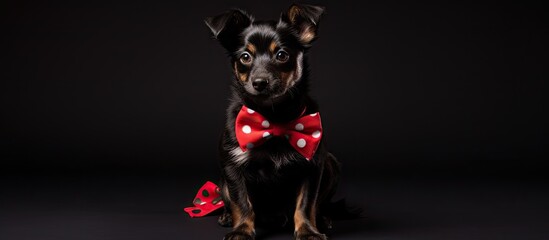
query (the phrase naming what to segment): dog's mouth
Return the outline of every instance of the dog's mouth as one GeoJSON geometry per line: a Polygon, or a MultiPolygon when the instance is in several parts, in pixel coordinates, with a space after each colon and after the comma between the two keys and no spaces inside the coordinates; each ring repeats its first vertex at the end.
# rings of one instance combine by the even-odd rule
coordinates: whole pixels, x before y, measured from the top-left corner
{"type": "Polygon", "coordinates": [[[274,92],[268,91],[270,92],[263,91],[261,92],[259,92],[251,93],[252,97],[259,99],[264,100],[274,99],[282,96],[285,95],[285,91],[279,92],[274,92]]]}
{"type": "Polygon", "coordinates": [[[250,98],[255,102],[258,104],[263,105],[271,105],[275,103],[279,102],[286,98],[286,97],[291,95],[291,90],[286,89],[283,89],[276,91],[260,92],[255,94],[251,94],[250,98]]]}
{"type": "Polygon", "coordinates": [[[274,98],[279,97],[283,95],[287,92],[287,89],[283,85],[279,79],[273,79],[275,80],[270,80],[268,85],[262,89],[258,90],[257,88],[254,88],[252,84],[248,83],[248,84],[244,86],[246,90],[247,93],[255,98],[264,99],[274,98]]]}

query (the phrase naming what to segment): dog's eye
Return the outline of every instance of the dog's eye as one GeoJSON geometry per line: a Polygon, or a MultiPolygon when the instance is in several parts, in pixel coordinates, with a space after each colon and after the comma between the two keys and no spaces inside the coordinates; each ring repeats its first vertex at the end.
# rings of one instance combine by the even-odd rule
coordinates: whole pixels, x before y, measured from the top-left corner
{"type": "Polygon", "coordinates": [[[244,52],[244,53],[240,55],[240,59],[241,63],[246,64],[250,64],[252,60],[252,58],[250,54],[246,52],[244,52]]]}
{"type": "Polygon", "coordinates": [[[281,62],[286,62],[289,58],[289,54],[286,52],[282,50],[280,50],[276,55],[276,59],[281,62]]]}

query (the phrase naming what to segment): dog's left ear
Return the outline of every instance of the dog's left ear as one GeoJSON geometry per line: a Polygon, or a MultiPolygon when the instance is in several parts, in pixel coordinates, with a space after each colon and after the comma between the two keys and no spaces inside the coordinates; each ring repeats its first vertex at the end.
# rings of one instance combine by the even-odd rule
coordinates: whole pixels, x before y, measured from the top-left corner
{"type": "Polygon", "coordinates": [[[233,52],[239,44],[241,32],[253,22],[253,18],[245,12],[241,10],[237,9],[233,9],[217,16],[206,18],[205,21],[206,25],[208,26],[212,33],[214,38],[216,38],[229,52],[233,52]]]}
{"type": "Polygon", "coordinates": [[[319,21],[325,9],[324,7],[320,6],[309,5],[303,4],[293,4],[286,13],[282,13],[280,21],[284,22],[290,25],[297,32],[298,38],[303,45],[307,46],[317,38],[318,27],[319,21]]]}

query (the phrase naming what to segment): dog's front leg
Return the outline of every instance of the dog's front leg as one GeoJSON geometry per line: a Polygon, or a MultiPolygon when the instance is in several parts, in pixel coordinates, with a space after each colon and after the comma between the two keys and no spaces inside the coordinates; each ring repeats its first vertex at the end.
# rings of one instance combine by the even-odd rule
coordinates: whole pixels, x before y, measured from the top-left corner
{"type": "Polygon", "coordinates": [[[225,240],[251,240],[255,238],[255,231],[254,224],[255,216],[245,183],[243,179],[234,179],[230,180],[228,179],[226,183],[228,194],[228,202],[233,224],[233,230],[225,235],[225,240]]]}
{"type": "Polygon", "coordinates": [[[316,221],[318,205],[318,199],[320,183],[322,176],[322,170],[320,170],[318,175],[312,176],[305,180],[298,192],[296,203],[296,208],[294,213],[295,235],[295,240],[325,240],[328,238],[323,234],[319,233],[316,225],[316,221]]]}

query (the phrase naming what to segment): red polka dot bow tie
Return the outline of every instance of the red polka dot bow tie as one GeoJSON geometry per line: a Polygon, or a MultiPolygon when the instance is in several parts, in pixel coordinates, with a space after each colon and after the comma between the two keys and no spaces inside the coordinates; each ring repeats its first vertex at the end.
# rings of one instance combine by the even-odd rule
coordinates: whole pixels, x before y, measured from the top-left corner
{"type": "Polygon", "coordinates": [[[285,136],[296,151],[302,155],[309,161],[314,155],[320,142],[322,131],[321,121],[319,113],[303,115],[297,119],[290,122],[282,124],[278,123],[271,123],[263,116],[251,109],[243,106],[237,116],[235,125],[236,137],[243,152],[254,147],[262,144],[270,138],[274,136],[285,136]]]}

